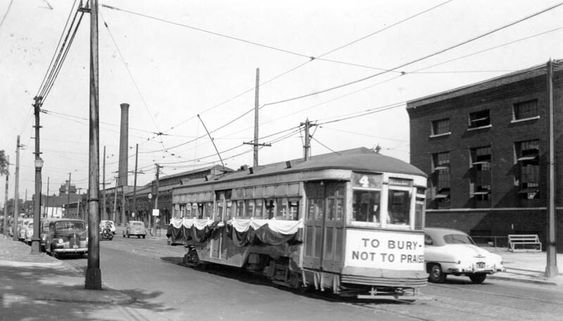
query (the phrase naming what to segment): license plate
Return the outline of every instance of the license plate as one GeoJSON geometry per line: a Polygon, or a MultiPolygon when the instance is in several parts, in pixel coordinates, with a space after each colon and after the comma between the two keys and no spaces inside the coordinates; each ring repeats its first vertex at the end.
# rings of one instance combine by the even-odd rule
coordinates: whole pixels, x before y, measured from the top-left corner
{"type": "Polygon", "coordinates": [[[479,262],[476,264],[477,268],[482,269],[484,269],[486,266],[485,262],[479,262]]]}

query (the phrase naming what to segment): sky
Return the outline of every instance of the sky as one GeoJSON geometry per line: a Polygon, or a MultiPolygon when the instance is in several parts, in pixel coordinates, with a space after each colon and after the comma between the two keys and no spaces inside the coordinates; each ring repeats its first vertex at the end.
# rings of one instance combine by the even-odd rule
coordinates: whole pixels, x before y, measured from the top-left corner
{"type": "MultiPolygon", "coordinates": [[[[488,79],[563,57],[563,6],[560,1],[487,0],[347,0],[273,1],[229,0],[99,0],[100,176],[103,172],[103,151],[105,146],[106,184],[114,186],[118,163],[120,103],[129,103],[129,185],[133,185],[136,144],[138,148],[138,186],[155,179],[156,163],[162,165],[160,177],[221,163],[233,169],[253,164],[252,145],[246,144],[253,141],[256,72],[259,68],[259,143],[270,144],[259,149],[259,164],[265,164],[303,157],[303,124],[308,118],[312,123],[311,155],[361,147],[380,147],[383,154],[409,162],[409,122],[406,106],[407,101],[488,79]]],[[[30,200],[34,190],[34,135],[33,98],[39,93],[69,16],[75,12],[75,0],[0,0],[0,148],[11,158],[9,198],[13,198],[17,135],[21,137],[19,196],[30,200]]],[[[88,186],[88,142],[90,17],[85,13],[62,66],[42,106],[40,144],[44,163],[42,192],[52,195],[70,178],[83,194],[88,186]]],[[[0,204],[4,203],[5,177],[0,177],[0,204]]]]}

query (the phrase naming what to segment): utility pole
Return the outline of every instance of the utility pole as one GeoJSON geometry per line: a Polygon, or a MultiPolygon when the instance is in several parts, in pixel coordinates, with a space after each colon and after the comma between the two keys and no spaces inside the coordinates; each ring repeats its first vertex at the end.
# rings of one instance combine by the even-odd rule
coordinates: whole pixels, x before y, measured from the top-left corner
{"type": "Polygon", "coordinates": [[[553,87],[553,64],[551,58],[547,64],[547,88],[549,115],[549,145],[548,188],[549,192],[547,210],[548,208],[547,219],[547,231],[546,262],[545,276],[549,279],[558,275],[557,260],[556,238],[555,207],[555,161],[554,138],[554,110],[553,87]]]}
{"type": "Polygon", "coordinates": [[[88,247],[88,263],[86,272],[85,285],[85,289],[102,290],[102,285],[99,252],[99,223],[100,219],[99,214],[99,72],[98,49],[98,0],[90,0],[90,13],[91,19],[90,38],[91,42],[90,51],[90,73],[89,132],[89,179],[88,200],[89,204],[88,227],[88,234],[89,238],[88,247]]]}
{"type": "Polygon", "coordinates": [[[41,152],[40,151],[40,113],[42,102],[42,97],[39,96],[34,98],[35,101],[33,105],[34,106],[35,122],[35,195],[34,204],[33,227],[33,234],[31,246],[31,254],[41,254],[40,245],[40,226],[41,222],[40,218],[41,190],[42,185],[41,178],[41,172],[43,164],[43,161],[40,156],[41,152]]]}
{"type": "Polygon", "coordinates": [[[254,168],[258,167],[259,163],[259,157],[258,159],[259,151],[259,146],[271,146],[271,144],[260,144],[259,141],[259,87],[260,71],[258,67],[256,70],[255,99],[255,108],[254,112],[255,116],[254,129],[254,138],[253,142],[243,142],[243,144],[253,145],[253,166],[254,168]]]}
{"type": "Polygon", "coordinates": [[[305,161],[309,160],[310,156],[310,137],[311,139],[310,131],[310,127],[315,126],[317,125],[315,124],[311,124],[311,123],[307,118],[305,122],[300,124],[300,126],[304,126],[305,130],[304,144],[303,149],[304,147],[304,159],[305,161]]]}
{"type": "Polygon", "coordinates": [[[7,206],[8,200],[9,179],[9,154],[7,157],[7,162],[8,164],[6,173],[5,192],[4,214],[3,227],[3,229],[4,235],[9,236],[8,229],[8,204],[7,206]]]}
{"type": "MultiPolygon", "coordinates": [[[[155,163],[156,169],[156,185],[155,198],[154,209],[157,210],[158,210],[158,206],[159,190],[159,180],[160,168],[162,168],[163,167],[155,163]]],[[[156,236],[157,227],[155,222],[154,227],[154,235],[156,236]]]]}
{"type": "Polygon", "coordinates": [[[136,213],[136,194],[138,167],[138,144],[136,144],[135,163],[134,181],[133,194],[133,200],[132,213],[136,213]]]}
{"type": "Polygon", "coordinates": [[[117,195],[118,183],[118,179],[116,176],[116,183],[114,191],[114,202],[113,209],[112,222],[113,220],[115,224],[116,223],[116,219],[117,201],[117,195]]]}
{"type": "Polygon", "coordinates": [[[19,167],[20,153],[20,149],[22,146],[20,144],[20,137],[18,134],[17,139],[16,159],[15,180],[15,187],[14,204],[13,221],[12,228],[13,236],[13,240],[16,241],[18,240],[18,237],[16,233],[17,221],[17,219],[19,215],[19,167]]]}
{"type": "Polygon", "coordinates": [[[106,146],[104,146],[103,151],[103,167],[102,182],[103,180],[102,187],[102,199],[101,214],[102,218],[107,217],[106,208],[106,191],[105,187],[106,187],[105,179],[106,155],[106,146]]]}
{"type": "Polygon", "coordinates": [[[70,194],[71,178],[71,174],[69,171],[69,177],[67,185],[67,217],[70,218],[70,194]]]}

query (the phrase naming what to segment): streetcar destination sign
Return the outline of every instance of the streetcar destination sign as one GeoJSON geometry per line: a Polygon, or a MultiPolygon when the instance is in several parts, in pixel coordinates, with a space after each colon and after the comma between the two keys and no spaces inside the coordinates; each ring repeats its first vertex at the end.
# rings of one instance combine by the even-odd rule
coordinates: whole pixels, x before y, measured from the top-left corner
{"type": "Polygon", "coordinates": [[[409,234],[398,231],[362,230],[348,230],[347,235],[347,248],[345,266],[400,270],[419,270],[424,268],[424,238],[422,234],[409,234]]]}

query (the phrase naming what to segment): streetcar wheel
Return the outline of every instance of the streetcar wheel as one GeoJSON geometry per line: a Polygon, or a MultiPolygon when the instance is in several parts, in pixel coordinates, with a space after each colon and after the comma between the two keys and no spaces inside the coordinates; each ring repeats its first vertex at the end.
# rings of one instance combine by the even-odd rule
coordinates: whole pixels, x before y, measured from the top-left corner
{"type": "Polygon", "coordinates": [[[429,275],[429,281],[435,283],[442,283],[446,280],[446,276],[443,272],[441,266],[438,264],[432,264],[430,268],[429,275]]]}
{"type": "Polygon", "coordinates": [[[477,273],[475,274],[470,274],[469,277],[472,282],[476,284],[480,284],[483,283],[487,276],[485,273],[477,273]]]}

